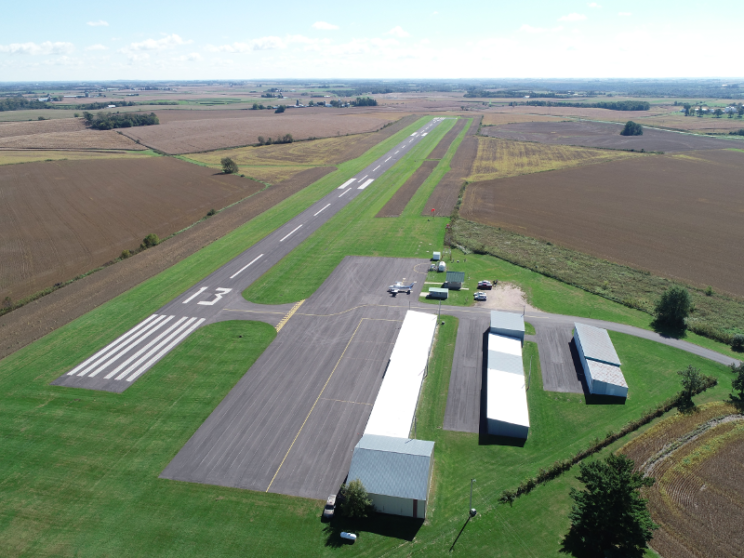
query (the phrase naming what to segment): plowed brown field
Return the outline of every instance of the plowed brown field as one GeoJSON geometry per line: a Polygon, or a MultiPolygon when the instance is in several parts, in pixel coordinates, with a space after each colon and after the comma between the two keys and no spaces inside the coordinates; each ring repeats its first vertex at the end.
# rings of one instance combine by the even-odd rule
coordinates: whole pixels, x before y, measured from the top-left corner
{"type": "Polygon", "coordinates": [[[0,165],[63,160],[93,160],[123,158],[138,158],[154,156],[152,152],[134,151],[116,151],[112,150],[100,151],[95,151],[91,150],[85,151],[33,150],[0,150],[0,165]]]}
{"type": "Polygon", "coordinates": [[[0,138],[0,149],[43,149],[48,150],[69,149],[73,150],[86,149],[109,150],[109,149],[144,150],[148,148],[138,144],[127,137],[112,130],[101,131],[89,130],[81,131],[44,133],[0,138]]]}
{"type": "Polygon", "coordinates": [[[528,114],[509,112],[489,112],[483,116],[483,126],[499,126],[507,124],[512,124],[530,122],[561,122],[563,119],[559,117],[540,115],[528,114]]]}
{"type": "Polygon", "coordinates": [[[4,138],[16,136],[22,136],[52,133],[81,131],[87,129],[80,118],[69,118],[67,119],[62,119],[42,121],[4,123],[0,124],[0,138],[4,138]]]}
{"type": "Polygon", "coordinates": [[[255,111],[259,116],[252,117],[193,120],[180,120],[153,126],[129,128],[122,132],[132,139],[139,140],[145,145],[167,153],[176,154],[201,152],[238,146],[244,146],[258,143],[258,136],[275,139],[286,134],[291,134],[296,141],[313,137],[329,137],[368,132],[380,129],[394,117],[380,113],[380,117],[359,116],[329,109],[314,111],[302,109],[288,109],[285,113],[277,114],[265,111],[255,111]]]}
{"type": "Polygon", "coordinates": [[[446,135],[442,139],[428,157],[430,159],[442,159],[449,149],[453,141],[455,140],[467,123],[467,119],[459,119],[446,135]]]}
{"type": "Polygon", "coordinates": [[[744,174],[744,152],[722,150],[718,151],[690,152],[685,155],[646,156],[575,168],[475,183],[466,189],[461,212],[464,218],[555,242],[606,259],[744,296],[744,228],[740,225],[744,210],[744,190],[741,179],[744,174]]]}
{"type": "Polygon", "coordinates": [[[66,161],[0,166],[0,300],[8,296],[15,300],[74,277],[119,256],[123,249],[135,249],[147,234],[154,233],[163,238],[197,221],[211,208],[221,208],[262,189],[264,185],[236,176],[215,175],[214,171],[170,158],[154,157],[133,160],[115,159],[100,161],[66,161]]]}
{"type": "Polygon", "coordinates": [[[466,177],[470,174],[472,166],[477,156],[478,144],[478,138],[468,134],[476,125],[474,120],[451,161],[451,168],[437,185],[428,200],[422,214],[426,216],[432,215],[445,217],[450,216],[457,202],[460,190],[464,184],[466,177]]]}
{"type": "Polygon", "coordinates": [[[744,422],[734,406],[719,403],[703,407],[702,412],[663,421],[620,450],[635,460],[637,465],[648,463],[642,470],[656,479],[654,486],[645,491],[652,517],[659,526],[651,542],[652,548],[666,558],[694,558],[702,556],[714,558],[744,557],[744,465],[744,422]],[[717,422],[708,422],[717,417],[717,422]]]}
{"type": "Polygon", "coordinates": [[[393,196],[378,213],[375,217],[399,217],[406,206],[418,189],[429,176],[434,169],[438,165],[438,161],[424,161],[422,164],[396,192],[393,196]]]}

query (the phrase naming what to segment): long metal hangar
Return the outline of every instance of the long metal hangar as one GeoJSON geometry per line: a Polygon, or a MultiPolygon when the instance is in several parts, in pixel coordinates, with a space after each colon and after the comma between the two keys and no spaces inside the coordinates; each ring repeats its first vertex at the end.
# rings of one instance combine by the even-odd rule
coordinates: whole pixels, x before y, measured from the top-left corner
{"type": "Polygon", "coordinates": [[[628,385],[620,368],[621,363],[613,344],[606,330],[584,324],[575,323],[574,338],[584,371],[588,389],[593,394],[628,397],[628,385]]]}

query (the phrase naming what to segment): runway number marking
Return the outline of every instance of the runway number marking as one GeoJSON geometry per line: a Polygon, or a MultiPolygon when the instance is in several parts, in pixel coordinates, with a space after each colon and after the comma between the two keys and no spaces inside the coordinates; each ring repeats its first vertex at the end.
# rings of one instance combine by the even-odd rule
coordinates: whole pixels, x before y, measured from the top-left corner
{"type": "Polygon", "coordinates": [[[183,304],[186,304],[199,295],[207,289],[207,287],[202,287],[194,294],[183,302],[183,304]]]}
{"type": "Polygon", "coordinates": [[[233,290],[229,288],[217,288],[214,299],[210,301],[201,301],[196,304],[203,305],[207,305],[211,306],[213,305],[223,298],[222,297],[233,290]]]}
{"type": "Polygon", "coordinates": [[[230,277],[230,280],[234,278],[262,257],[263,257],[263,253],[253,260],[230,277]]]}
{"type": "Polygon", "coordinates": [[[280,242],[282,242],[287,239],[287,238],[293,234],[303,226],[304,225],[300,225],[297,227],[280,240],[280,242]]]}
{"type": "Polygon", "coordinates": [[[329,203],[321,209],[316,213],[313,215],[316,216],[318,215],[332,204],[329,203]]]}

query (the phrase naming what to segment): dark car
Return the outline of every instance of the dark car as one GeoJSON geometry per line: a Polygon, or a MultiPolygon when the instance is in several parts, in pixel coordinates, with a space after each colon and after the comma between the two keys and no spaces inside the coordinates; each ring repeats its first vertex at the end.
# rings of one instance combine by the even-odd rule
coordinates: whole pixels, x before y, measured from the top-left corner
{"type": "Polygon", "coordinates": [[[478,289],[486,290],[490,290],[492,289],[492,285],[491,281],[483,280],[478,282],[478,289]]]}

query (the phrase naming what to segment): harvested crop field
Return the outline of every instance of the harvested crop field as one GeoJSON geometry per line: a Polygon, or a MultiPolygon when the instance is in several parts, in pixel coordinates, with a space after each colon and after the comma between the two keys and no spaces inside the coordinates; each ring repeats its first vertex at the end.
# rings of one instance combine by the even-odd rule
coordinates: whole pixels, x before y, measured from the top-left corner
{"type": "Polygon", "coordinates": [[[471,130],[478,128],[474,120],[451,161],[450,169],[437,185],[427,201],[422,213],[423,216],[441,216],[446,217],[450,216],[457,202],[461,188],[470,172],[478,151],[478,138],[470,134],[471,130]]]}
{"type": "Polygon", "coordinates": [[[530,122],[559,122],[563,120],[562,118],[550,116],[507,112],[487,112],[483,118],[483,126],[501,126],[507,124],[512,124],[530,122]]]}
{"type": "Polygon", "coordinates": [[[254,144],[258,143],[259,136],[275,139],[286,134],[291,134],[296,141],[315,137],[331,137],[375,131],[381,128],[390,121],[390,118],[374,118],[338,113],[330,109],[315,112],[303,109],[293,109],[281,114],[277,114],[260,111],[261,115],[249,118],[230,118],[175,121],[155,126],[147,126],[127,129],[123,133],[132,139],[139,140],[147,146],[171,154],[193,153],[254,144]]]}
{"type": "Polygon", "coordinates": [[[598,108],[560,107],[552,107],[530,106],[526,106],[502,107],[494,109],[489,109],[488,113],[503,114],[513,113],[517,114],[540,115],[563,117],[584,118],[603,121],[625,122],[631,120],[641,119],[647,117],[670,114],[673,108],[666,106],[651,106],[650,111],[621,111],[598,108]]]}
{"type": "Polygon", "coordinates": [[[146,150],[146,147],[115,131],[111,130],[98,131],[94,130],[85,130],[69,132],[57,132],[0,138],[0,149],[36,149],[53,150],[66,149],[77,150],[84,149],[107,150],[113,149],[136,150],[146,150]]]}
{"type": "Polygon", "coordinates": [[[730,140],[645,128],[642,136],[622,136],[619,132],[624,128],[622,124],[579,121],[577,122],[531,123],[511,124],[498,127],[490,127],[482,130],[483,135],[510,140],[534,142],[555,145],[566,145],[624,150],[676,152],[709,149],[723,149],[739,145],[744,146],[744,141],[730,140]]]}
{"type": "Polygon", "coordinates": [[[716,403],[708,405],[687,416],[678,415],[661,422],[644,434],[624,447],[621,451],[635,460],[640,469],[656,479],[655,485],[643,492],[649,501],[649,507],[653,519],[660,527],[654,534],[650,546],[664,557],[692,558],[702,556],[716,558],[744,556],[744,506],[744,421],[740,411],[730,404],[716,403]]]}
{"type": "Polygon", "coordinates": [[[491,138],[478,137],[478,153],[472,168],[472,174],[468,177],[469,181],[482,181],[575,166],[583,164],[603,162],[634,157],[642,157],[643,155],[622,151],[612,151],[560,145],[546,145],[491,138]]]}
{"type": "Polygon", "coordinates": [[[212,208],[222,208],[264,188],[262,184],[236,176],[215,175],[214,171],[170,158],[149,157],[134,160],[120,159],[90,161],[65,161],[11,165],[0,167],[0,257],[0,299],[17,300],[88,271],[118,257],[122,250],[136,248],[147,234],[154,233],[163,238],[194,223],[212,208]]]}
{"type": "Polygon", "coordinates": [[[460,213],[463,218],[553,242],[609,260],[724,291],[744,296],[744,229],[740,225],[744,209],[744,189],[740,186],[744,169],[744,152],[729,150],[690,152],[683,155],[654,155],[568,169],[474,183],[466,189],[460,213]]]}
{"type": "Polygon", "coordinates": [[[0,123],[0,138],[41,134],[65,132],[72,132],[86,130],[86,127],[82,120],[77,118],[24,122],[18,122],[0,123]]]}
{"type": "Polygon", "coordinates": [[[418,189],[430,175],[439,162],[432,160],[426,160],[421,165],[397,191],[393,196],[378,213],[375,217],[399,217],[418,189]]]}
{"type": "Polygon", "coordinates": [[[318,180],[336,169],[330,166],[306,170],[289,180],[255,194],[246,200],[231,206],[157,246],[85,277],[46,296],[0,317],[0,359],[47,334],[51,330],[64,325],[170,267],[318,180]]]}
{"type": "Polygon", "coordinates": [[[124,158],[138,158],[154,156],[155,154],[151,151],[81,151],[27,150],[0,150],[0,165],[4,165],[24,163],[56,161],[61,160],[94,160],[124,158]]]}
{"type": "Polygon", "coordinates": [[[452,143],[457,137],[468,122],[466,119],[459,119],[451,129],[437,145],[433,151],[429,154],[428,159],[436,159],[438,160],[443,158],[449,149],[452,143]]]}

